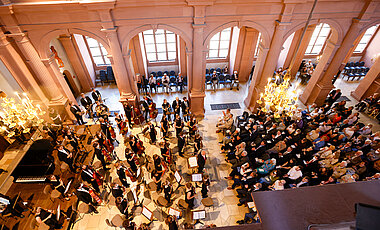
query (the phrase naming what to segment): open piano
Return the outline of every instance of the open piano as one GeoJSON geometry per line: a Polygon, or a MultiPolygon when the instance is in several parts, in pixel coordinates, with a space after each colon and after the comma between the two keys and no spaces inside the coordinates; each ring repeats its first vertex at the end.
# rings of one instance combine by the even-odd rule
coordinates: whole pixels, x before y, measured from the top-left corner
{"type": "Polygon", "coordinates": [[[12,174],[14,178],[14,182],[19,183],[41,183],[45,182],[46,176],[52,174],[54,171],[55,167],[54,163],[54,159],[51,154],[53,147],[48,139],[41,139],[35,141],[30,147],[12,174]]]}

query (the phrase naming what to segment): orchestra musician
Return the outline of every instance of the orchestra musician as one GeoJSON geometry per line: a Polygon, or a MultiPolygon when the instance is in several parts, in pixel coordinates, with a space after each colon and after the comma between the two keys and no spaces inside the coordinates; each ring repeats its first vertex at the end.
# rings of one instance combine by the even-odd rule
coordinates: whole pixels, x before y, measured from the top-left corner
{"type": "Polygon", "coordinates": [[[195,116],[193,114],[190,116],[190,120],[188,121],[189,133],[190,136],[194,136],[197,129],[196,125],[197,123],[195,116]]]}
{"type": "Polygon", "coordinates": [[[170,110],[171,109],[170,102],[169,104],[165,98],[163,101],[162,107],[163,111],[163,117],[166,116],[167,116],[167,120],[170,121],[171,121],[170,110]]]}
{"type": "Polygon", "coordinates": [[[63,145],[58,145],[58,149],[57,155],[59,160],[66,163],[69,167],[71,171],[75,173],[76,171],[76,169],[74,167],[73,155],[72,154],[69,150],[63,147],[63,145]]]}
{"type": "Polygon", "coordinates": [[[161,123],[161,129],[162,135],[164,139],[167,138],[168,138],[169,124],[169,123],[166,116],[162,116],[161,123]]]}
{"type": "Polygon", "coordinates": [[[128,128],[125,120],[124,119],[123,115],[116,112],[115,113],[115,120],[119,129],[119,133],[123,135],[126,135],[128,131],[128,128]]]}
{"type": "Polygon", "coordinates": [[[119,178],[119,179],[124,187],[128,188],[130,186],[127,181],[126,173],[126,169],[118,162],[117,163],[116,161],[115,166],[117,170],[117,174],[119,178]]]}
{"type": "Polygon", "coordinates": [[[171,201],[171,197],[173,192],[173,188],[171,184],[167,179],[164,183],[164,190],[165,198],[168,202],[169,204],[171,201]]]}
{"type": "Polygon", "coordinates": [[[62,121],[61,117],[58,113],[54,108],[50,107],[49,110],[49,116],[55,125],[60,126],[62,125],[62,121]]]}
{"type": "Polygon", "coordinates": [[[81,104],[86,110],[89,115],[90,118],[94,117],[93,116],[92,107],[93,103],[92,105],[92,99],[91,101],[90,97],[84,95],[86,94],[82,93],[79,95],[81,95],[81,99],[80,100],[81,104]]]}
{"type": "Polygon", "coordinates": [[[184,134],[182,131],[179,135],[178,139],[177,140],[178,142],[177,143],[179,156],[183,157],[183,150],[185,143],[185,139],[184,134]]]}
{"type": "Polygon", "coordinates": [[[83,119],[83,113],[80,108],[80,107],[76,105],[71,102],[69,102],[70,110],[71,112],[75,117],[77,121],[77,124],[80,125],[86,124],[88,122],[84,122],[83,119]]]}
{"type": "Polygon", "coordinates": [[[123,197],[123,196],[125,189],[123,187],[116,183],[111,183],[111,192],[114,197],[114,198],[123,197]]]}
{"type": "Polygon", "coordinates": [[[53,210],[47,210],[40,208],[42,207],[37,207],[35,211],[35,218],[38,223],[41,224],[43,223],[50,227],[50,229],[60,229],[62,228],[62,224],[59,224],[59,222],[57,219],[57,217],[53,210]]]}
{"type": "Polygon", "coordinates": [[[107,168],[106,165],[107,165],[102,152],[102,149],[99,143],[97,142],[95,142],[93,143],[94,153],[98,160],[100,160],[101,163],[104,170],[107,171],[105,170],[110,170],[110,168],[107,168]]]}
{"type": "Polygon", "coordinates": [[[96,103],[96,101],[100,101],[102,97],[101,96],[100,92],[94,88],[92,88],[92,94],[91,92],[92,97],[96,103]]]}
{"type": "Polygon", "coordinates": [[[157,139],[157,132],[155,128],[155,125],[153,123],[149,122],[148,123],[148,130],[150,137],[152,145],[153,143],[154,145],[157,139]]]}
{"type": "Polygon", "coordinates": [[[101,103],[101,101],[96,101],[96,105],[95,109],[97,116],[102,118],[108,122],[109,120],[108,121],[109,113],[108,115],[109,109],[105,104],[101,103]]]}
{"type": "Polygon", "coordinates": [[[162,161],[161,157],[158,156],[160,155],[155,154],[154,153],[153,158],[155,169],[156,171],[162,174],[163,172],[162,161]]]}
{"type": "Polygon", "coordinates": [[[198,173],[202,173],[206,162],[206,152],[207,151],[203,150],[198,154],[197,159],[198,169],[198,173]]]}
{"type": "Polygon", "coordinates": [[[108,125],[109,126],[107,122],[102,118],[99,118],[99,122],[101,127],[101,129],[104,135],[107,139],[112,140],[111,133],[110,134],[108,127],[109,129],[108,125]]]}
{"type": "Polygon", "coordinates": [[[66,140],[77,152],[79,149],[79,142],[77,136],[70,130],[72,129],[67,129],[64,134],[66,140]]]}
{"type": "Polygon", "coordinates": [[[194,151],[195,153],[199,152],[199,150],[203,147],[202,138],[198,132],[195,136],[194,141],[195,145],[194,146],[194,151]]]}
{"type": "Polygon", "coordinates": [[[93,213],[97,214],[98,212],[95,207],[96,205],[97,207],[97,203],[93,201],[93,198],[90,193],[90,188],[85,185],[82,182],[76,189],[76,194],[78,198],[78,200],[83,202],[89,205],[89,213],[95,212],[93,213]]]}
{"type": "Polygon", "coordinates": [[[188,99],[185,97],[183,97],[183,100],[181,105],[182,107],[182,114],[185,122],[187,122],[189,119],[189,113],[190,105],[188,99]]]}
{"type": "Polygon", "coordinates": [[[142,103],[142,107],[143,115],[146,121],[148,121],[149,113],[149,105],[153,103],[153,100],[147,96],[144,96],[143,99],[142,103]]]}
{"type": "Polygon", "coordinates": [[[145,147],[143,146],[143,142],[135,136],[134,135],[130,135],[130,139],[129,143],[131,148],[134,153],[140,154],[144,153],[145,147]]]}
{"type": "Polygon", "coordinates": [[[158,172],[160,171],[154,170],[153,170],[151,174],[151,177],[152,179],[155,183],[157,187],[157,191],[160,192],[161,192],[162,188],[162,182],[161,184],[162,178],[162,173],[158,172]]]}
{"type": "Polygon", "coordinates": [[[87,165],[82,165],[82,169],[81,176],[82,180],[87,182],[87,183],[91,184],[93,188],[94,188],[96,192],[100,193],[99,183],[100,184],[102,184],[98,181],[100,181],[100,177],[95,170],[91,167],[87,165]]]}
{"type": "Polygon", "coordinates": [[[172,106],[172,107],[174,111],[175,116],[178,115],[180,115],[181,108],[182,104],[181,99],[180,101],[178,97],[175,97],[177,98],[173,101],[172,106]]]}
{"type": "Polygon", "coordinates": [[[128,200],[122,197],[117,197],[115,202],[117,207],[122,214],[125,215],[125,219],[128,219],[129,214],[128,211],[128,200]]]}
{"type": "Polygon", "coordinates": [[[129,127],[132,128],[132,108],[128,101],[127,101],[123,103],[124,113],[125,111],[125,116],[127,117],[128,121],[129,127]]]}
{"type": "Polygon", "coordinates": [[[174,124],[176,131],[176,137],[178,138],[180,133],[182,132],[184,124],[183,123],[182,119],[181,119],[179,114],[176,114],[176,118],[174,123],[175,125],[174,124]]]}
{"type": "Polygon", "coordinates": [[[135,173],[137,173],[138,169],[136,162],[137,160],[138,162],[138,156],[127,148],[125,150],[125,157],[129,165],[131,170],[135,173]]]}
{"type": "Polygon", "coordinates": [[[160,142],[160,147],[161,155],[163,158],[165,162],[170,163],[170,151],[169,146],[170,144],[165,140],[162,142],[160,142]]]}
{"type": "Polygon", "coordinates": [[[62,197],[64,197],[66,201],[71,199],[67,196],[65,194],[66,187],[61,178],[57,175],[51,175],[46,178],[47,183],[48,182],[50,182],[50,186],[54,191],[54,189],[61,193],[62,197]]]}
{"type": "Polygon", "coordinates": [[[190,206],[187,206],[191,209],[193,209],[194,205],[195,197],[196,193],[195,192],[195,188],[192,184],[192,183],[188,182],[190,183],[187,183],[185,187],[186,187],[185,194],[185,200],[188,205],[190,206]]]}
{"type": "Polygon", "coordinates": [[[102,148],[105,148],[104,141],[104,133],[103,135],[102,131],[97,131],[95,135],[95,140],[94,138],[93,142],[98,142],[102,148]]]}

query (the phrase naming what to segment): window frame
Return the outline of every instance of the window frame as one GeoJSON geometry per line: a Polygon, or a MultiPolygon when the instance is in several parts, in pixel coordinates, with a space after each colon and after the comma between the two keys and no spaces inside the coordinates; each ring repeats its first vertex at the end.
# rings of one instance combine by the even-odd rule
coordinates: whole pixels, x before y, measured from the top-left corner
{"type": "Polygon", "coordinates": [[[366,31],[372,27],[372,26],[368,28],[367,29],[364,33],[360,40],[356,45],[354,49],[352,54],[355,55],[359,56],[365,53],[369,45],[370,45],[374,38],[376,36],[380,29],[380,23],[378,24],[373,26],[377,26],[376,30],[375,31],[367,43],[364,49],[360,52],[355,52],[355,50],[360,43],[360,42],[365,35],[366,31]]]}
{"type": "MultiPolygon", "coordinates": [[[[146,61],[148,66],[152,66],[171,65],[177,65],[178,63],[178,35],[175,33],[171,31],[168,32],[175,34],[175,42],[176,52],[175,50],[176,55],[175,60],[169,60],[159,61],[158,58],[157,46],[156,35],[156,30],[151,30],[153,31],[153,35],[155,50],[156,60],[158,61],[149,61],[148,58],[147,54],[150,53],[154,53],[152,52],[147,52],[145,39],[144,32],[146,31],[141,32],[144,48],[145,55],[146,61]]],[[[164,31],[165,45],[165,51],[166,57],[168,60],[169,56],[167,37],[167,31],[169,31],[165,29],[161,29],[164,31]]],[[[169,52],[174,52],[172,51],[171,51],[169,52]]]]}
{"type": "MultiPolygon", "coordinates": [[[[323,52],[326,46],[326,44],[328,40],[331,35],[332,31],[331,26],[326,23],[319,23],[317,26],[320,24],[322,24],[320,29],[312,46],[311,51],[313,50],[317,41],[320,36],[320,34],[323,28],[324,24],[327,24],[329,27],[329,33],[327,35],[325,40],[319,53],[315,54],[316,53],[306,53],[306,51],[308,48],[310,44],[310,42],[309,40],[309,44],[308,44],[304,54],[305,57],[315,57],[320,56],[323,52]]],[[[313,32],[314,34],[314,31],[313,32]]]]}
{"type": "MultiPolygon", "coordinates": [[[[209,54],[210,50],[210,46],[211,38],[208,45],[208,50],[206,60],[206,62],[211,63],[215,63],[223,61],[228,61],[230,56],[231,46],[232,39],[233,33],[233,31],[234,27],[228,27],[231,29],[230,32],[229,42],[227,56],[225,57],[219,57],[220,52],[221,34],[224,30],[229,29],[227,28],[223,29],[223,30],[218,32],[219,34],[218,43],[218,47],[217,52],[218,50],[218,57],[211,57],[210,59],[209,54]]],[[[216,34],[212,37],[213,38],[216,34]]]]}
{"type": "Polygon", "coordinates": [[[95,67],[99,68],[100,67],[106,66],[111,66],[111,60],[109,60],[110,62],[110,64],[107,64],[106,61],[105,57],[109,56],[107,55],[109,54],[105,55],[103,52],[101,47],[105,48],[100,42],[95,39],[88,36],[82,35],[84,40],[89,53],[94,66],[95,67]],[[99,49],[101,56],[102,59],[104,64],[98,65],[96,63],[94,59],[93,54],[87,40],[87,37],[93,39],[97,42],[98,46],[96,47],[99,49]]]}

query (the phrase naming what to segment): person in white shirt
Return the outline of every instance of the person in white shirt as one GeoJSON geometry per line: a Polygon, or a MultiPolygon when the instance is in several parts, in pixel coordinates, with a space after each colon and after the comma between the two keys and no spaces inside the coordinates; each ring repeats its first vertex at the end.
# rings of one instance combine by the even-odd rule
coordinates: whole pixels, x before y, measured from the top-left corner
{"type": "Polygon", "coordinates": [[[272,190],[284,190],[284,186],[286,183],[286,181],[284,180],[277,180],[273,183],[274,184],[268,187],[272,190]]]}
{"type": "Polygon", "coordinates": [[[300,166],[293,166],[284,177],[286,177],[291,180],[293,180],[293,181],[298,179],[298,178],[302,177],[302,172],[300,166]]]}
{"type": "Polygon", "coordinates": [[[164,74],[163,78],[162,76],[162,81],[163,85],[165,88],[165,92],[168,93],[169,93],[170,90],[171,92],[170,84],[170,80],[169,76],[166,75],[168,74],[164,74]]]}

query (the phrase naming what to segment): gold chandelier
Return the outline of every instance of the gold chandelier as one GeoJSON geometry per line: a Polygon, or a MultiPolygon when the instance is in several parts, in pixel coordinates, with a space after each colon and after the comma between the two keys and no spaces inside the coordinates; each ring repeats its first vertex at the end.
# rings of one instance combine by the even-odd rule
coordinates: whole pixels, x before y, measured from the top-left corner
{"type": "Polygon", "coordinates": [[[300,90],[296,90],[299,84],[298,82],[293,88],[290,85],[290,76],[289,71],[284,77],[282,82],[278,82],[281,80],[279,75],[276,75],[275,80],[276,81],[272,81],[272,77],[268,79],[268,83],[265,87],[263,93],[260,93],[260,98],[256,101],[260,106],[262,111],[267,112],[273,112],[275,117],[275,118],[279,118],[283,114],[287,116],[292,116],[297,107],[296,104],[300,90]]]}
{"type": "Polygon", "coordinates": [[[17,92],[15,92],[20,102],[16,102],[15,98],[7,98],[6,95],[0,98],[1,105],[0,116],[0,132],[5,133],[9,138],[21,133],[29,133],[33,126],[38,126],[45,121],[40,117],[46,113],[42,111],[40,105],[34,105],[25,92],[21,95],[17,92]]]}

